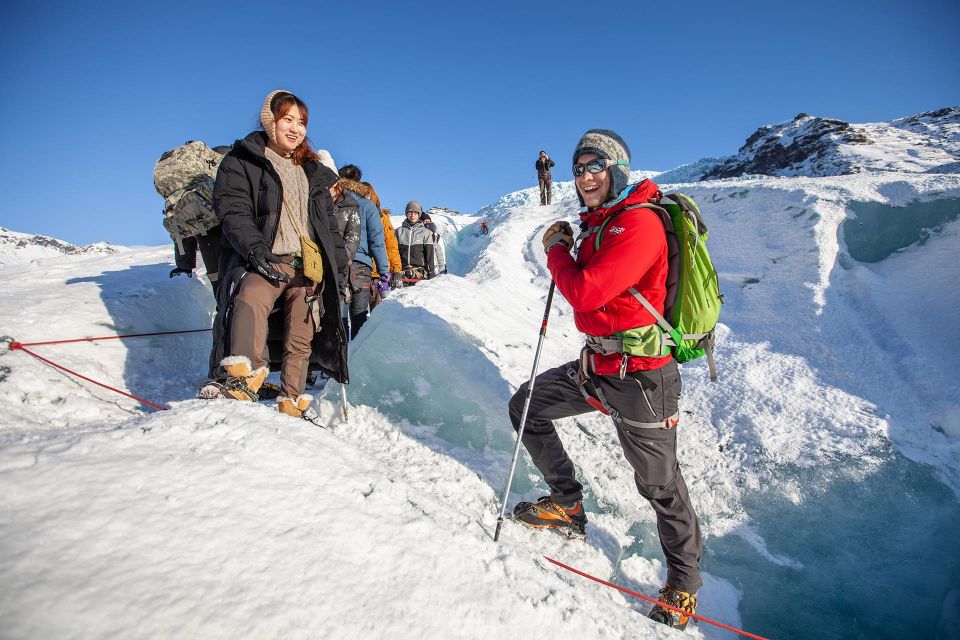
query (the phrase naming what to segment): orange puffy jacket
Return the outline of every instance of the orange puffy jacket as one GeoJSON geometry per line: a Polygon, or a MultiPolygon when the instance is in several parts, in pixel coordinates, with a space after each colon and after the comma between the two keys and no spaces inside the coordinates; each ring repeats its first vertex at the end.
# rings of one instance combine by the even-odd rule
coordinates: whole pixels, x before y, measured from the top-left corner
{"type": "MultiPolygon", "coordinates": [[[[387,209],[380,209],[380,215],[384,230],[385,245],[389,263],[388,267],[390,273],[399,273],[403,270],[395,231],[390,219],[391,210],[387,209]]],[[[380,278],[379,267],[374,260],[374,267],[371,276],[374,280],[380,278]]]]}

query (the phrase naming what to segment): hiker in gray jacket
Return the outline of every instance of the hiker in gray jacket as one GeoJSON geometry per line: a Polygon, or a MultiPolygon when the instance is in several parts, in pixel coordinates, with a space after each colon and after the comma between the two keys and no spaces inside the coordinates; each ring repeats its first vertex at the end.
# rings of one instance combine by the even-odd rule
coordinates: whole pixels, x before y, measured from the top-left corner
{"type": "Polygon", "coordinates": [[[434,246],[433,233],[420,221],[423,211],[419,201],[410,201],[406,207],[406,219],[396,231],[399,252],[403,268],[403,277],[407,284],[415,284],[417,280],[433,278],[436,274],[434,256],[434,246]]]}

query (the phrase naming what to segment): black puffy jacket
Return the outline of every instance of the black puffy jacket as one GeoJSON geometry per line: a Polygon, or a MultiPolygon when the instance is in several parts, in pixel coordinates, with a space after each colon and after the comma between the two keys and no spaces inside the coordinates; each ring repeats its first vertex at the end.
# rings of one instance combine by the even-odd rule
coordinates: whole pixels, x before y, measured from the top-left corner
{"type": "MultiPolygon", "coordinates": [[[[247,257],[254,248],[260,246],[272,247],[277,228],[283,195],[281,180],[264,153],[268,137],[263,131],[255,131],[236,143],[220,164],[214,191],[214,210],[221,222],[223,237],[220,259],[220,281],[217,316],[213,328],[214,343],[210,359],[210,375],[229,350],[233,302],[243,279],[251,269],[247,257]]],[[[347,341],[340,319],[340,291],[348,281],[349,259],[337,226],[336,212],[328,189],[338,180],[336,174],[313,159],[302,165],[309,182],[309,220],[324,260],[324,284],[322,288],[323,314],[313,341],[311,363],[339,382],[348,382],[347,341]]],[[[268,337],[269,361],[273,370],[282,358],[282,327],[276,329],[274,317],[283,314],[272,314],[268,337]]]]}

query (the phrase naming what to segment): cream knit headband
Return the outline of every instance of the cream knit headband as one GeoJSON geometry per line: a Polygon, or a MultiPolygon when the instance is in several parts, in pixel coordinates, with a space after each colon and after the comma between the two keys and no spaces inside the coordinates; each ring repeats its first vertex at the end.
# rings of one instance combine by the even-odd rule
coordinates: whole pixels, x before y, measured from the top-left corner
{"type": "Polygon", "coordinates": [[[260,121],[270,141],[276,145],[278,144],[276,137],[276,122],[271,107],[272,100],[278,93],[291,93],[283,89],[279,89],[271,92],[266,98],[262,109],[260,113],[260,121]]]}

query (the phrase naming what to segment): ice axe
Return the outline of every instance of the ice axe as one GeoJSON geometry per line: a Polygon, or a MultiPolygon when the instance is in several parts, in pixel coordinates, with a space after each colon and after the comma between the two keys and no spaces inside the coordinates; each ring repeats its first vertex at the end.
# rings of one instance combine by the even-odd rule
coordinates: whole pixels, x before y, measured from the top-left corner
{"type": "Polygon", "coordinates": [[[501,510],[498,518],[493,541],[497,542],[499,537],[504,518],[509,493],[518,458],[523,433],[531,401],[543,343],[545,336],[553,297],[555,290],[555,283],[551,282],[548,292],[544,313],[530,379],[528,385],[528,390],[517,435],[516,444],[510,469],[506,482],[501,510]]]}

